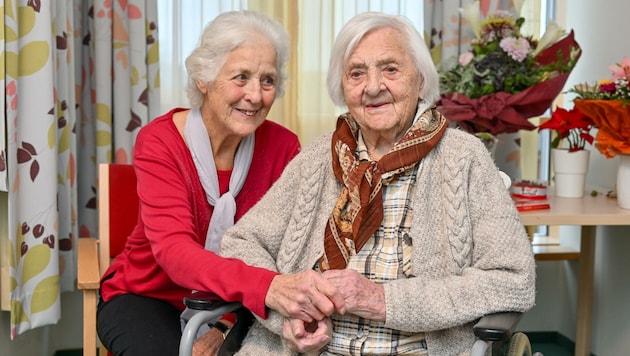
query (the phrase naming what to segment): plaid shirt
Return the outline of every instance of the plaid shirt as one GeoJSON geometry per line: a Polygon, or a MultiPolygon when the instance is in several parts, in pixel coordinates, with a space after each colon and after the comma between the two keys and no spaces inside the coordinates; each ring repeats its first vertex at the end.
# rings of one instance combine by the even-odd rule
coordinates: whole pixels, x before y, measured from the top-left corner
{"type": "MultiPolygon", "coordinates": [[[[421,162],[382,188],[384,216],[383,222],[379,228],[358,253],[351,257],[347,268],[356,270],[374,282],[379,283],[412,277],[411,261],[412,241],[409,234],[412,210],[408,209],[411,189],[414,185],[416,174],[421,165],[421,162]]],[[[333,334],[330,342],[320,355],[360,355],[364,354],[381,355],[428,355],[423,333],[406,332],[385,327],[383,322],[369,320],[348,314],[342,316],[334,314],[332,318],[333,322],[333,334]]],[[[357,152],[361,160],[369,159],[365,145],[359,134],[357,152]]],[[[389,178],[384,175],[383,180],[389,178]]]]}

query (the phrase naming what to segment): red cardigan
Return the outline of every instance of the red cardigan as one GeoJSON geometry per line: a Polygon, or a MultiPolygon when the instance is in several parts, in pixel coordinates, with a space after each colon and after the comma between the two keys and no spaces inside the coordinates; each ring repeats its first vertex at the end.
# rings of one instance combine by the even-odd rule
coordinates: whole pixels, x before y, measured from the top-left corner
{"type": "MultiPolygon", "coordinates": [[[[154,120],[139,131],[134,149],[134,165],[138,181],[137,188],[140,201],[138,223],[128,239],[122,253],[116,257],[104,275],[101,288],[102,298],[106,301],[121,294],[132,293],[167,301],[179,309],[184,310],[183,299],[192,290],[209,291],[228,301],[241,301],[249,310],[262,317],[266,317],[265,297],[272,279],[278,273],[247,265],[237,259],[226,259],[204,249],[207,230],[213,208],[207,200],[188,149],[172,120],[173,114],[184,109],[175,109],[154,120]]],[[[297,136],[287,129],[271,121],[266,121],[256,130],[254,154],[247,178],[242,189],[236,198],[236,221],[259,200],[281,174],[285,166],[301,150],[297,136]]],[[[220,173],[223,183],[230,178],[220,173]]]]}

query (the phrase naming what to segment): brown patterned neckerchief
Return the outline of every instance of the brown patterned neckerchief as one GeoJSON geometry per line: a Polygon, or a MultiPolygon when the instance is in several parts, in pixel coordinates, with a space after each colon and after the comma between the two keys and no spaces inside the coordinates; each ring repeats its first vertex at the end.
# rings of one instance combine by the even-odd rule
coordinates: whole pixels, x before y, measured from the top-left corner
{"type": "Polygon", "coordinates": [[[390,151],[378,161],[359,161],[355,154],[358,143],[358,126],[349,113],[339,116],[336,129],[332,137],[333,170],[337,179],[343,186],[325,230],[324,247],[324,255],[319,262],[320,271],[345,268],[351,256],[358,252],[381,224],[383,219],[382,185],[390,182],[402,173],[411,168],[430,152],[440,140],[448,126],[445,118],[433,107],[423,113],[406,133],[393,147],[390,151]]]}

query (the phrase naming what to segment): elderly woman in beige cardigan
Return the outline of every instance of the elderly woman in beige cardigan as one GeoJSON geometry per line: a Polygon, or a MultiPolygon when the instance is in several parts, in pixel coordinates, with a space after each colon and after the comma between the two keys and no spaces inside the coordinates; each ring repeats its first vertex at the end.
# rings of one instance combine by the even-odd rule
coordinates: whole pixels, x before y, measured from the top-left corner
{"type": "Polygon", "coordinates": [[[248,334],[239,355],[290,355],[300,351],[320,355],[377,354],[450,355],[467,354],[475,341],[471,325],[483,315],[500,311],[525,311],[533,307],[535,291],[535,266],[530,244],[513,203],[490,156],[478,139],[468,133],[449,128],[445,119],[431,104],[439,97],[438,76],[423,39],[404,18],[378,13],[364,13],[350,20],[339,33],[333,49],[328,80],[329,93],[336,104],[347,106],[348,112],[338,117],[336,130],[317,139],[294,158],[277,182],[255,207],[223,236],[221,251],[222,255],[241,258],[249,264],[287,273],[314,269],[334,284],[345,298],[346,313],[337,313],[307,325],[272,312],[269,320],[258,320],[248,334]]]}

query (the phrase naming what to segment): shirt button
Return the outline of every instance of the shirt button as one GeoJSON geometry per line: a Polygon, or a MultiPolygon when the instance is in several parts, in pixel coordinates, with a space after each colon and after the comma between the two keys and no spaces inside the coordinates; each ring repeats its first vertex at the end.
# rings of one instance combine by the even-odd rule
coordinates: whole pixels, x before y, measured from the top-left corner
{"type": "Polygon", "coordinates": [[[357,339],[361,339],[364,335],[365,334],[361,331],[360,331],[356,333],[356,337],[357,339]]]}

